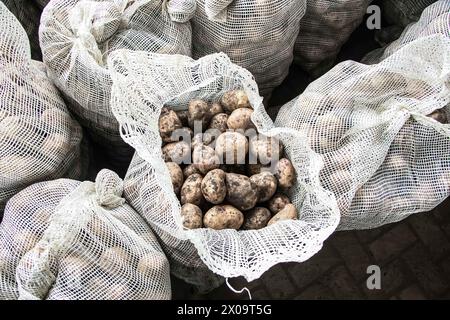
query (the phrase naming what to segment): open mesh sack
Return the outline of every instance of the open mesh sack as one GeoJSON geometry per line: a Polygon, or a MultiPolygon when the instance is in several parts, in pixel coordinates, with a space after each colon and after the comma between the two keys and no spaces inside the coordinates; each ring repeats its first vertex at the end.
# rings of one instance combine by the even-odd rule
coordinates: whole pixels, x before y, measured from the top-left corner
{"type": "Polygon", "coordinates": [[[313,149],[324,157],[325,165],[321,173],[321,180],[326,188],[335,193],[341,212],[341,222],[338,229],[366,229],[401,220],[411,214],[430,210],[447,198],[450,192],[450,126],[439,122],[428,116],[439,108],[443,114],[450,115],[450,38],[440,33],[425,35],[407,43],[378,64],[365,65],[350,61],[341,63],[308,87],[302,95],[282,107],[276,121],[276,125],[282,125],[307,133],[313,149]]]}
{"type": "Polygon", "coordinates": [[[13,197],[6,207],[4,220],[0,227],[0,299],[44,299],[53,300],[120,299],[125,300],[136,299],[155,300],[171,298],[169,264],[149,226],[122,198],[123,182],[114,172],[102,169],[97,176],[95,183],[63,179],[35,184],[13,197]]]}
{"type": "Polygon", "coordinates": [[[304,14],[306,6],[306,0],[197,0],[197,10],[192,20],[193,36],[193,55],[195,59],[217,52],[224,52],[230,57],[231,61],[248,70],[254,75],[262,94],[268,96],[273,89],[282,83],[288,72],[293,59],[293,48],[299,29],[299,23],[304,14]]]}
{"type": "Polygon", "coordinates": [[[429,36],[435,34],[441,34],[450,39],[450,0],[442,0],[436,2],[425,9],[420,17],[420,20],[412,23],[406,27],[398,39],[394,41],[387,46],[383,48],[376,49],[368,54],[363,58],[362,63],[371,64],[377,63],[396,52],[402,47],[414,41],[419,38],[429,36]]]}
{"type": "Polygon", "coordinates": [[[347,41],[351,34],[361,23],[368,7],[372,0],[308,0],[305,16],[300,22],[300,29],[298,37],[295,43],[294,54],[296,64],[300,65],[303,69],[310,73],[314,76],[318,76],[324,73],[332,67],[333,63],[343,44],[347,41]]]}
{"type": "Polygon", "coordinates": [[[40,19],[42,8],[40,8],[38,4],[34,3],[34,0],[0,0],[5,4],[9,11],[11,11],[22,25],[28,35],[32,58],[36,60],[42,60],[42,54],[39,45],[39,41],[38,32],[40,19]]]}
{"type": "Polygon", "coordinates": [[[170,56],[124,50],[119,50],[111,54],[108,62],[113,77],[112,108],[120,124],[124,139],[136,149],[137,154],[125,178],[125,197],[130,203],[151,225],[161,240],[163,248],[169,257],[175,251],[179,266],[170,265],[181,272],[175,275],[200,286],[204,281],[204,275],[194,273],[200,264],[224,277],[243,276],[249,281],[259,278],[263,272],[278,263],[289,261],[305,261],[321,249],[323,241],[333,232],[339,221],[339,215],[336,202],[332,194],[321,187],[318,174],[323,164],[321,158],[307,146],[306,137],[292,130],[275,127],[265,111],[254,79],[248,71],[236,65],[223,53],[206,56],[197,60],[178,55],[170,56]],[[256,231],[216,230],[206,228],[191,230],[182,228],[181,206],[174,192],[168,170],[162,157],[158,120],[162,107],[167,104],[176,110],[186,109],[189,101],[194,98],[218,102],[226,91],[239,88],[245,90],[254,109],[252,119],[259,132],[271,136],[278,136],[284,145],[286,154],[291,160],[297,172],[297,182],[290,190],[290,199],[299,211],[298,220],[280,222],[256,231]]]}
{"type": "Polygon", "coordinates": [[[82,138],[82,129],[70,116],[66,107],[57,90],[47,77],[43,63],[31,60],[29,43],[25,31],[13,15],[4,5],[0,2],[0,220],[6,201],[13,195],[29,185],[35,182],[63,177],[80,178],[85,174],[87,162],[85,154],[81,155],[80,146],[82,138]]]}
{"type": "Polygon", "coordinates": [[[108,157],[116,161],[128,163],[133,151],[121,139],[118,130],[118,124],[111,112],[110,102],[111,78],[106,63],[109,53],[119,48],[123,48],[171,54],[176,53],[191,55],[191,26],[187,22],[195,9],[195,0],[166,1],[162,0],[51,0],[43,11],[39,33],[44,62],[47,66],[49,75],[68,100],[71,109],[91,134],[93,141],[104,147],[108,157]]]}

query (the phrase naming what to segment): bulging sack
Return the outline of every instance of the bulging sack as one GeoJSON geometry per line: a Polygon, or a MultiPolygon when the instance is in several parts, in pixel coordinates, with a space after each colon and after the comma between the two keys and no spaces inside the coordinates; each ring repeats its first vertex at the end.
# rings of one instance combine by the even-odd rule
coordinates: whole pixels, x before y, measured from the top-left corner
{"type": "Polygon", "coordinates": [[[262,94],[267,95],[284,80],[288,73],[293,59],[293,47],[299,31],[299,23],[305,12],[306,0],[197,0],[197,10],[192,20],[193,34],[193,55],[196,59],[212,53],[223,52],[229,56],[232,62],[250,71],[254,76],[262,94]]]}
{"type": "Polygon", "coordinates": [[[300,22],[300,31],[295,44],[294,52],[295,62],[300,65],[303,69],[315,76],[321,75],[330,69],[343,44],[347,41],[353,31],[360,25],[368,7],[372,0],[316,0],[307,2],[306,14],[300,22]]]}
{"type": "Polygon", "coordinates": [[[107,56],[116,49],[123,48],[171,54],[175,53],[191,55],[191,28],[188,21],[195,8],[195,0],[166,1],[162,0],[144,0],[140,1],[124,0],[52,0],[45,8],[42,15],[39,35],[44,61],[48,69],[49,75],[56,85],[70,102],[69,106],[79,119],[81,124],[88,128],[94,141],[105,147],[109,157],[113,159],[121,159],[125,161],[132,156],[132,151],[121,139],[118,130],[118,124],[110,109],[111,78],[106,63],[107,56]]]}
{"type": "Polygon", "coordinates": [[[171,299],[171,292],[168,262],[149,226],[122,198],[123,182],[116,174],[108,170],[101,170],[97,176],[95,183],[63,179],[35,184],[15,196],[8,204],[5,211],[5,218],[0,227],[0,299],[43,299],[54,300],[119,299],[123,300],[136,299],[171,299]]]}
{"type": "Polygon", "coordinates": [[[30,54],[30,47],[26,33],[14,16],[7,9],[4,4],[0,3],[0,178],[0,218],[7,200],[22,189],[35,182],[63,177],[80,178],[84,175],[87,169],[87,159],[85,154],[81,155],[82,128],[71,117],[64,102],[56,89],[48,78],[42,63],[32,60],[30,54]]]}
{"type": "Polygon", "coordinates": [[[112,109],[121,126],[124,140],[134,147],[137,153],[125,179],[125,196],[136,209],[150,224],[162,241],[162,245],[171,260],[172,251],[185,258],[177,261],[180,273],[176,275],[192,283],[201,284],[206,280],[194,272],[197,266],[202,266],[223,277],[243,276],[249,281],[259,278],[266,270],[278,263],[289,261],[306,261],[320,249],[324,240],[333,232],[339,221],[339,215],[334,197],[320,186],[318,174],[322,165],[322,159],[308,147],[305,137],[292,130],[275,127],[264,109],[257,85],[248,71],[232,63],[225,54],[212,54],[196,60],[178,55],[170,56],[124,50],[119,50],[110,55],[108,64],[112,72],[113,85],[112,94],[112,109]],[[162,108],[167,105],[176,110],[186,110],[189,100],[198,99],[214,102],[219,101],[225,93],[234,89],[241,89],[245,91],[254,110],[252,120],[259,132],[269,136],[277,136],[283,142],[286,154],[292,162],[297,172],[296,184],[289,190],[291,200],[298,210],[298,220],[282,221],[259,230],[241,231],[226,229],[217,231],[209,228],[191,229],[183,228],[180,203],[174,193],[170,176],[161,152],[161,139],[158,122],[162,108]]]}
{"type": "MultiPolygon", "coordinates": [[[[309,137],[311,148],[324,157],[325,165],[321,173],[321,180],[326,188],[336,195],[341,213],[341,222],[338,229],[367,229],[402,220],[411,214],[431,210],[450,195],[450,129],[449,125],[450,105],[450,38],[444,34],[425,31],[421,37],[405,42],[378,64],[365,65],[350,61],[341,63],[308,87],[304,93],[283,107],[276,120],[276,124],[292,128],[306,133],[309,137]]],[[[445,21],[448,27],[448,0],[445,21]]]]}
{"type": "Polygon", "coordinates": [[[424,9],[419,21],[409,24],[404,30],[398,39],[386,46],[375,50],[366,55],[361,62],[368,64],[373,64],[378,63],[389,56],[396,52],[402,47],[420,38],[436,34],[441,34],[450,39],[450,1],[442,0],[443,1],[438,1],[424,9]]]}

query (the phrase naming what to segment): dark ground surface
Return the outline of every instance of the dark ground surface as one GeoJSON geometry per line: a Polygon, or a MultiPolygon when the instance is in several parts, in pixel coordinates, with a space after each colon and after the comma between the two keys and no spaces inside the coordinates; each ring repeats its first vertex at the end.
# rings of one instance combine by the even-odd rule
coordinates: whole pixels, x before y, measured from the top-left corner
{"type": "MultiPolygon", "coordinates": [[[[431,212],[414,215],[403,221],[372,230],[337,232],[326,241],[321,251],[305,263],[288,263],[276,265],[257,280],[250,283],[240,278],[229,280],[235,289],[239,289],[245,286],[249,288],[254,299],[432,299],[450,299],[450,199],[431,212]],[[381,290],[368,290],[366,284],[368,265],[378,265],[381,269],[381,290]]],[[[288,78],[273,94],[268,112],[274,116],[279,106],[300,94],[312,79],[296,66],[292,66],[288,78]]],[[[362,27],[356,31],[342,50],[338,61],[349,59],[358,61],[368,52],[377,47],[373,34],[362,27]]],[[[173,298],[178,299],[246,299],[248,294],[235,294],[225,285],[205,295],[196,294],[192,287],[174,278],[173,283],[173,298]]],[[[97,148],[95,154],[95,163],[100,165],[91,169],[91,176],[101,167],[109,167],[124,174],[126,170],[113,167],[102,156],[101,151],[97,148]]]]}

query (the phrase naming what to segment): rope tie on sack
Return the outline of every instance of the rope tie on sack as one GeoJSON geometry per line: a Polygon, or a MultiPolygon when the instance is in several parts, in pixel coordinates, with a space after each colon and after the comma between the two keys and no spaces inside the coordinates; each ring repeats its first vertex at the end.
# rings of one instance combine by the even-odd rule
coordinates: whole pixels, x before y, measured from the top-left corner
{"type": "Polygon", "coordinates": [[[98,174],[95,181],[95,190],[96,194],[95,197],[98,204],[102,207],[109,210],[114,209],[124,204],[125,200],[122,196],[124,189],[123,182],[121,178],[115,173],[111,171],[106,169],[102,169],[98,174]]]}

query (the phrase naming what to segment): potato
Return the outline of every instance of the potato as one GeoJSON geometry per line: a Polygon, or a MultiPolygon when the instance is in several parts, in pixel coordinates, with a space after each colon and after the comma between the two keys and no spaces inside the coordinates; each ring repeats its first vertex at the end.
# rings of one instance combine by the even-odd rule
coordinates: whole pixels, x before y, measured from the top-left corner
{"type": "Polygon", "coordinates": [[[224,112],[223,108],[222,107],[219,103],[215,102],[209,105],[209,115],[210,117],[214,117],[216,115],[224,112]]]}
{"type": "Polygon", "coordinates": [[[185,203],[181,208],[181,213],[183,226],[188,229],[197,229],[202,227],[203,223],[203,217],[202,210],[196,205],[189,203],[185,203]]]}
{"type": "Polygon", "coordinates": [[[215,115],[214,115],[211,120],[209,125],[209,129],[214,129],[218,130],[223,133],[224,132],[228,129],[227,120],[228,122],[228,115],[225,113],[219,113],[215,115]]]}
{"type": "Polygon", "coordinates": [[[292,164],[289,159],[283,158],[281,159],[280,159],[276,165],[275,172],[275,177],[277,178],[279,187],[283,189],[287,189],[291,188],[294,184],[296,180],[296,175],[295,170],[292,164]]]}
{"type": "Polygon", "coordinates": [[[202,145],[195,148],[192,155],[193,163],[203,175],[212,170],[219,168],[220,164],[220,160],[216,153],[214,149],[208,146],[202,145]]]}
{"type": "Polygon", "coordinates": [[[219,204],[223,202],[226,196],[227,192],[226,186],[225,182],[226,174],[223,170],[219,169],[214,169],[206,174],[202,181],[201,187],[204,198],[209,202],[213,204],[219,204]]]}
{"type": "Polygon", "coordinates": [[[329,186],[329,189],[334,190],[340,195],[349,191],[352,186],[352,179],[353,181],[351,174],[346,170],[336,170],[338,171],[334,171],[331,175],[329,175],[327,180],[325,180],[327,185],[329,186]]]}
{"type": "Polygon", "coordinates": [[[270,167],[264,166],[262,164],[258,163],[254,164],[246,164],[246,166],[245,170],[246,174],[250,176],[261,173],[266,171],[268,172],[270,171],[270,167]]]}
{"type": "Polygon", "coordinates": [[[47,136],[44,140],[42,144],[41,149],[42,153],[51,158],[58,158],[65,157],[64,155],[69,151],[71,147],[69,138],[57,133],[54,133],[47,136]]]}
{"type": "Polygon", "coordinates": [[[191,163],[191,149],[188,143],[184,141],[178,142],[173,142],[166,145],[162,148],[163,157],[165,162],[174,162],[178,164],[185,163],[191,163]]]}
{"type": "Polygon", "coordinates": [[[137,271],[144,276],[153,276],[158,273],[169,269],[168,260],[153,253],[146,253],[141,256],[137,265],[137,271]]]}
{"type": "Polygon", "coordinates": [[[235,110],[239,108],[252,108],[249,101],[247,94],[242,90],[234,90],[232,91],[226,92],[223,96],[221,100],[221,104],[227,113],[231,113],[235,110]]]}
{"type": "Polygon", "coordinates": [[[268,221],[270,220],[272,215],[270,211],[266,208],[262,207],[256,207],[245,213],[244,223],[243,224],[242,229],[247,230],[256,230],[261,229],[267,226],[268,221]]]}
{"type": "Polygon", "coordinates": [[[271,163],[279,160],[283,152],[283,147],[280,141],[273,137],[269,137],[262,135],[255,135],[250,138],[249,145],[249,151],[251,156],[251,160],[253,161],[257,160],[264,165],[267,165],[271,163]]]}
{"type": "Polygon", "coordinates": [[[123,248],[115,246],[117,247],[111,247],[106,249],[101,255],[98,261],[98,265],[105,271],[111,271],[112,269],[116,269],[121,267],[125,267],[129,265],[131,259],[127,252],[123,248]]]}
{"type": "Polygon", "coordinates": [[[188,116],[189,128],[190,126],[193,130],[194,128],[195,122],[201,122],[202,128],[201,126],[201,131],[204,131],[207,126],[208,125],[211,118],[211,116],[208,104],[205,101],[197,99],[195,100],[190,101],[188,108],[188,116]]]}
{"type": "Polygon", "coordinates": [[[447,115],[443,109],[440,109],[436,110],[429,115],[428,116],[433,119],[443,124],[447,124],[449,123],[447,115]]]}
{"type": "Polygon", "coordinates": [[[212,147],[211,145],[220,134],[218,131],[216,135],[214,131],[207,131],[203,133],[199,133],[195,134],[193,138],[191,143],[192,149],[194,149],[199,146],[203,145],[212,147]]]}
{"type": "Polygon", "coordinates": [[[203,221],[205,227],[210,228],[215,230],[232,229],[238,230],[243,224],[244,217],[241,211],[230,205],[219,205],[215,206],[206,212],[203,221]]]}
{"type": "Polygon", "coordinates": [[[284,208],[271,218],[267,224],[267,226],[269,226],[280,221],[287,220],[294,220],[298,219],[298,217],[297,210],[295,206],[291,204],[287,204],[284,208]]]}
{"type": "Polygon", "coordinates": [[[167,168],[168,168],[172,183],[175,194],[179,195],[182,186],[184,181],[183,172],[178,164],[177,164],[173,162],[166,162],[166,164],[167,168]]]}
{"type": "Polygon", "coordinates": [[[250,180],[257,186],[258,202],[264,202],[269,200],[275,193],[277,189],[277,180],[274,175],[269,172],[263,172],[258,174],[250,176],[250,180]]]}
{"type": "Polygon", "coordinates": [[[181,189],[181,204],[191,203],[196,205],[200,206],[204,200],[201,189],[201,184],[203,177],[199,174],[192,174],[186,179],[181,189]]]}
{"type": "Polygon", "coordinates": [[[276,193],[269,201],[268,206],[269,210],[274,214],[275,214],[284,209],[287,204],[290,204],[290,199],[285,195],[281,193],[276,193]]]}
{"type": "Polygon", "coordinates": [[[221,161],[226,164],[245,164],[246,158],[248,151],[248,141],[246,137],[242,134],[237,132],[224,132],[216,139],[215,150],[221,161]]]}
{"type": "Polygon", "coordinates": [[[197,167],[195,165],[191,164],[189,165],[187,165],[183,170],[183,174],[185,179],[191,175],[194,174],[199,174],[201,173],[197,167]]]}
{"type": "Polygon", "coordinates": [[[253,115],[253,110],[248,108],[240,108],[233,111],[228,118],[227,123],[227,125],[229,129],[238,130],[242,130],[244,131],[250,128],[255,128],[255,127],[251,119],[252,113],[253,115]]]}
{"type": "Polygon", "coordinates": [[[181,111],[176,111],[176,113],[184,128],[185,127],[189,127],[189,123],[188,119],[189,111],[187,110],[179,110],[181,111]]]}
{"type": "Polygon", "coordinates": [[[177,129],[182,128],[182,124],[176,113],[172,110],[166,107],[163,107],[159,119],[159,129],[160,135],[164,143],[165,142],[170,142],[177,141],[172,139],[172,133],[177,129]]]}
{"type": "Polygon", "coordinates": [[[194,135],[192,129],[191,129],[188,127],[183,127],[175,130],[172,134],[171,138],[171,142],[175,142],[184,141],[189,143],[194,135]]]}
{"type": "Polygon", "coordinates": [[[226,182],[227,194],[226,199],[233,205],[238,209],[243,211],[248,210],[252,208],[256,205],[258,199],[257,186],[246,176],[238,174],[232,173],[226,173],[226,182]]]}

